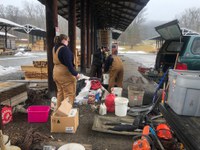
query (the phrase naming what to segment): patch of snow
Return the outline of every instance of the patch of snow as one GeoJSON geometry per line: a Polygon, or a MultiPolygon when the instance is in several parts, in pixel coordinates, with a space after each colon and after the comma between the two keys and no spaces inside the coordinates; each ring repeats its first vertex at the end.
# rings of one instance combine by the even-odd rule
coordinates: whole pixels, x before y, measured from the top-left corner
{"type": "Polygon", "coordinates": [[[15,72],[19,70],[20,70],[20,66],[14,67],[4,67],[0,65],[0,76],[4,75],[15,72]]]}
{"type": "Polygon", "coordinates": [[[119,53],[126,53],[139,54],[148,54],[146,52],[142,51],[119,51],[119,53]]]}
{"type": "Polygon", "coordinates": [[[19,52],[14,55],[15,56],[32,56],[34,54],[26,52],[24,52],[26,53],[22,52],[19,52]]]}

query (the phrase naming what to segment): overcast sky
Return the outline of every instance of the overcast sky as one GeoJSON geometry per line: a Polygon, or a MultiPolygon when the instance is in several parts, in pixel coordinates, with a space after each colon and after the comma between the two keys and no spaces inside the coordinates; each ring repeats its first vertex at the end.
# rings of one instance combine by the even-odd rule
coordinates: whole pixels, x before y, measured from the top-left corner
{"type": "MultiPolygon", "coordinates": [[[[174,17],[178,15],[183,12],[184,12],[185,9],[192,8],[197,7],[195,8],[200,8],[200,0],[149,0],[149,2],[146,6],[147,10],[146,12],[147,14],[146,18],[148,19],[146,20],[153,20],[170,21],[176,18],[174,17]]],[[[0,4],[9,5],[14,5],[14,6],[22,8],[23,4],[24,1],[29,1],[35,3],[39,3],[37,0],[0,0],[0,4]]]]}

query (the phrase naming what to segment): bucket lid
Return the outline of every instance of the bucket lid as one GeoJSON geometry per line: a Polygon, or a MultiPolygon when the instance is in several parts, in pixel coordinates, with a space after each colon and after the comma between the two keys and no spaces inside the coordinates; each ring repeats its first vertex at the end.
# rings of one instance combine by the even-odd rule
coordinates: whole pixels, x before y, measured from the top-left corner
{"type": "Polygon", "coordinates": [[[124,97],[116,97],[115,99],[115,103],[122,104],[126,104],[130,101],[126,98],[124,97]]]}
{"type": "Polygon", "coordinates": [[[84,146],[80,144],[76,143],[70,143],[66,144],[60,147],[58,150],[85,150],[84,146]]]}

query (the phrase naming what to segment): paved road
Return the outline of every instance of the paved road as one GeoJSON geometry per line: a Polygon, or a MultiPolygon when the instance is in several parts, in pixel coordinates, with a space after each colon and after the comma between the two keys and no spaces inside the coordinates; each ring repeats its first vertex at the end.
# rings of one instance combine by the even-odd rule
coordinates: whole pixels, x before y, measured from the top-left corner
{"type": "Polygon", "coordinates": [[[24,65],[28,65],[32,64],[33,59],[34,60],[38,60],[42,59],[47,58],[46,52],[39,52],[37,53],[25,53],[25,55],[21,56],[1,56],[0,59],[0,66],[7,67],[11,66],[14,67],[24,65]]]}
{"type": "Polygon", "coordinates": [[[123,55],[138,63],[142,64],[147,67],[154,67],[156,56],[155,54],[140,53],[124,53],[121,55],[123,55]]]}

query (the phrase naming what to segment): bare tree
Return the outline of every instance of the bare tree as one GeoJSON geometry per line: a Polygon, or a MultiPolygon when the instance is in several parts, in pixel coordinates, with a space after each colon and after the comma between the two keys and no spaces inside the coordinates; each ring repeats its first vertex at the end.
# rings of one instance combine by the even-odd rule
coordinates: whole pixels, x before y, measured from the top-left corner
{"type": "Polygon", "coordinates": [[[120,37],[121,42],[124,43],[128,43],[126,44],[131,45],[131,47],[136,44],[140,42],[141,40],[140,35],[141,25],[144,21],[145,22],[146,9],[143,9],[137,16],[129,26],[126,30],[120,37]]]}
{"type": "Polygon", "coordinates": [[[5,9],[6,19],[10,20],[14,22],[19,23],[19,20],[18,19],[20,15],[20,11],[19,8],[16,7],[11,5],[8,5],[5,9]]]}
{"type": "Polygon", "coordinates": [[[186,9],[179,17],[177,17],[180,23],[180,26],[183,27],[194,30],[195,31],[200,32],[200,8],[188,8],[190,9],[186,9]]]}
{"type": "Polygon", "coordinates": [[[1,18],[5,18],[6,17],[5,12],[4,4],[3,6],[1,3],[0,8],[0,16],[1,18]]]}

